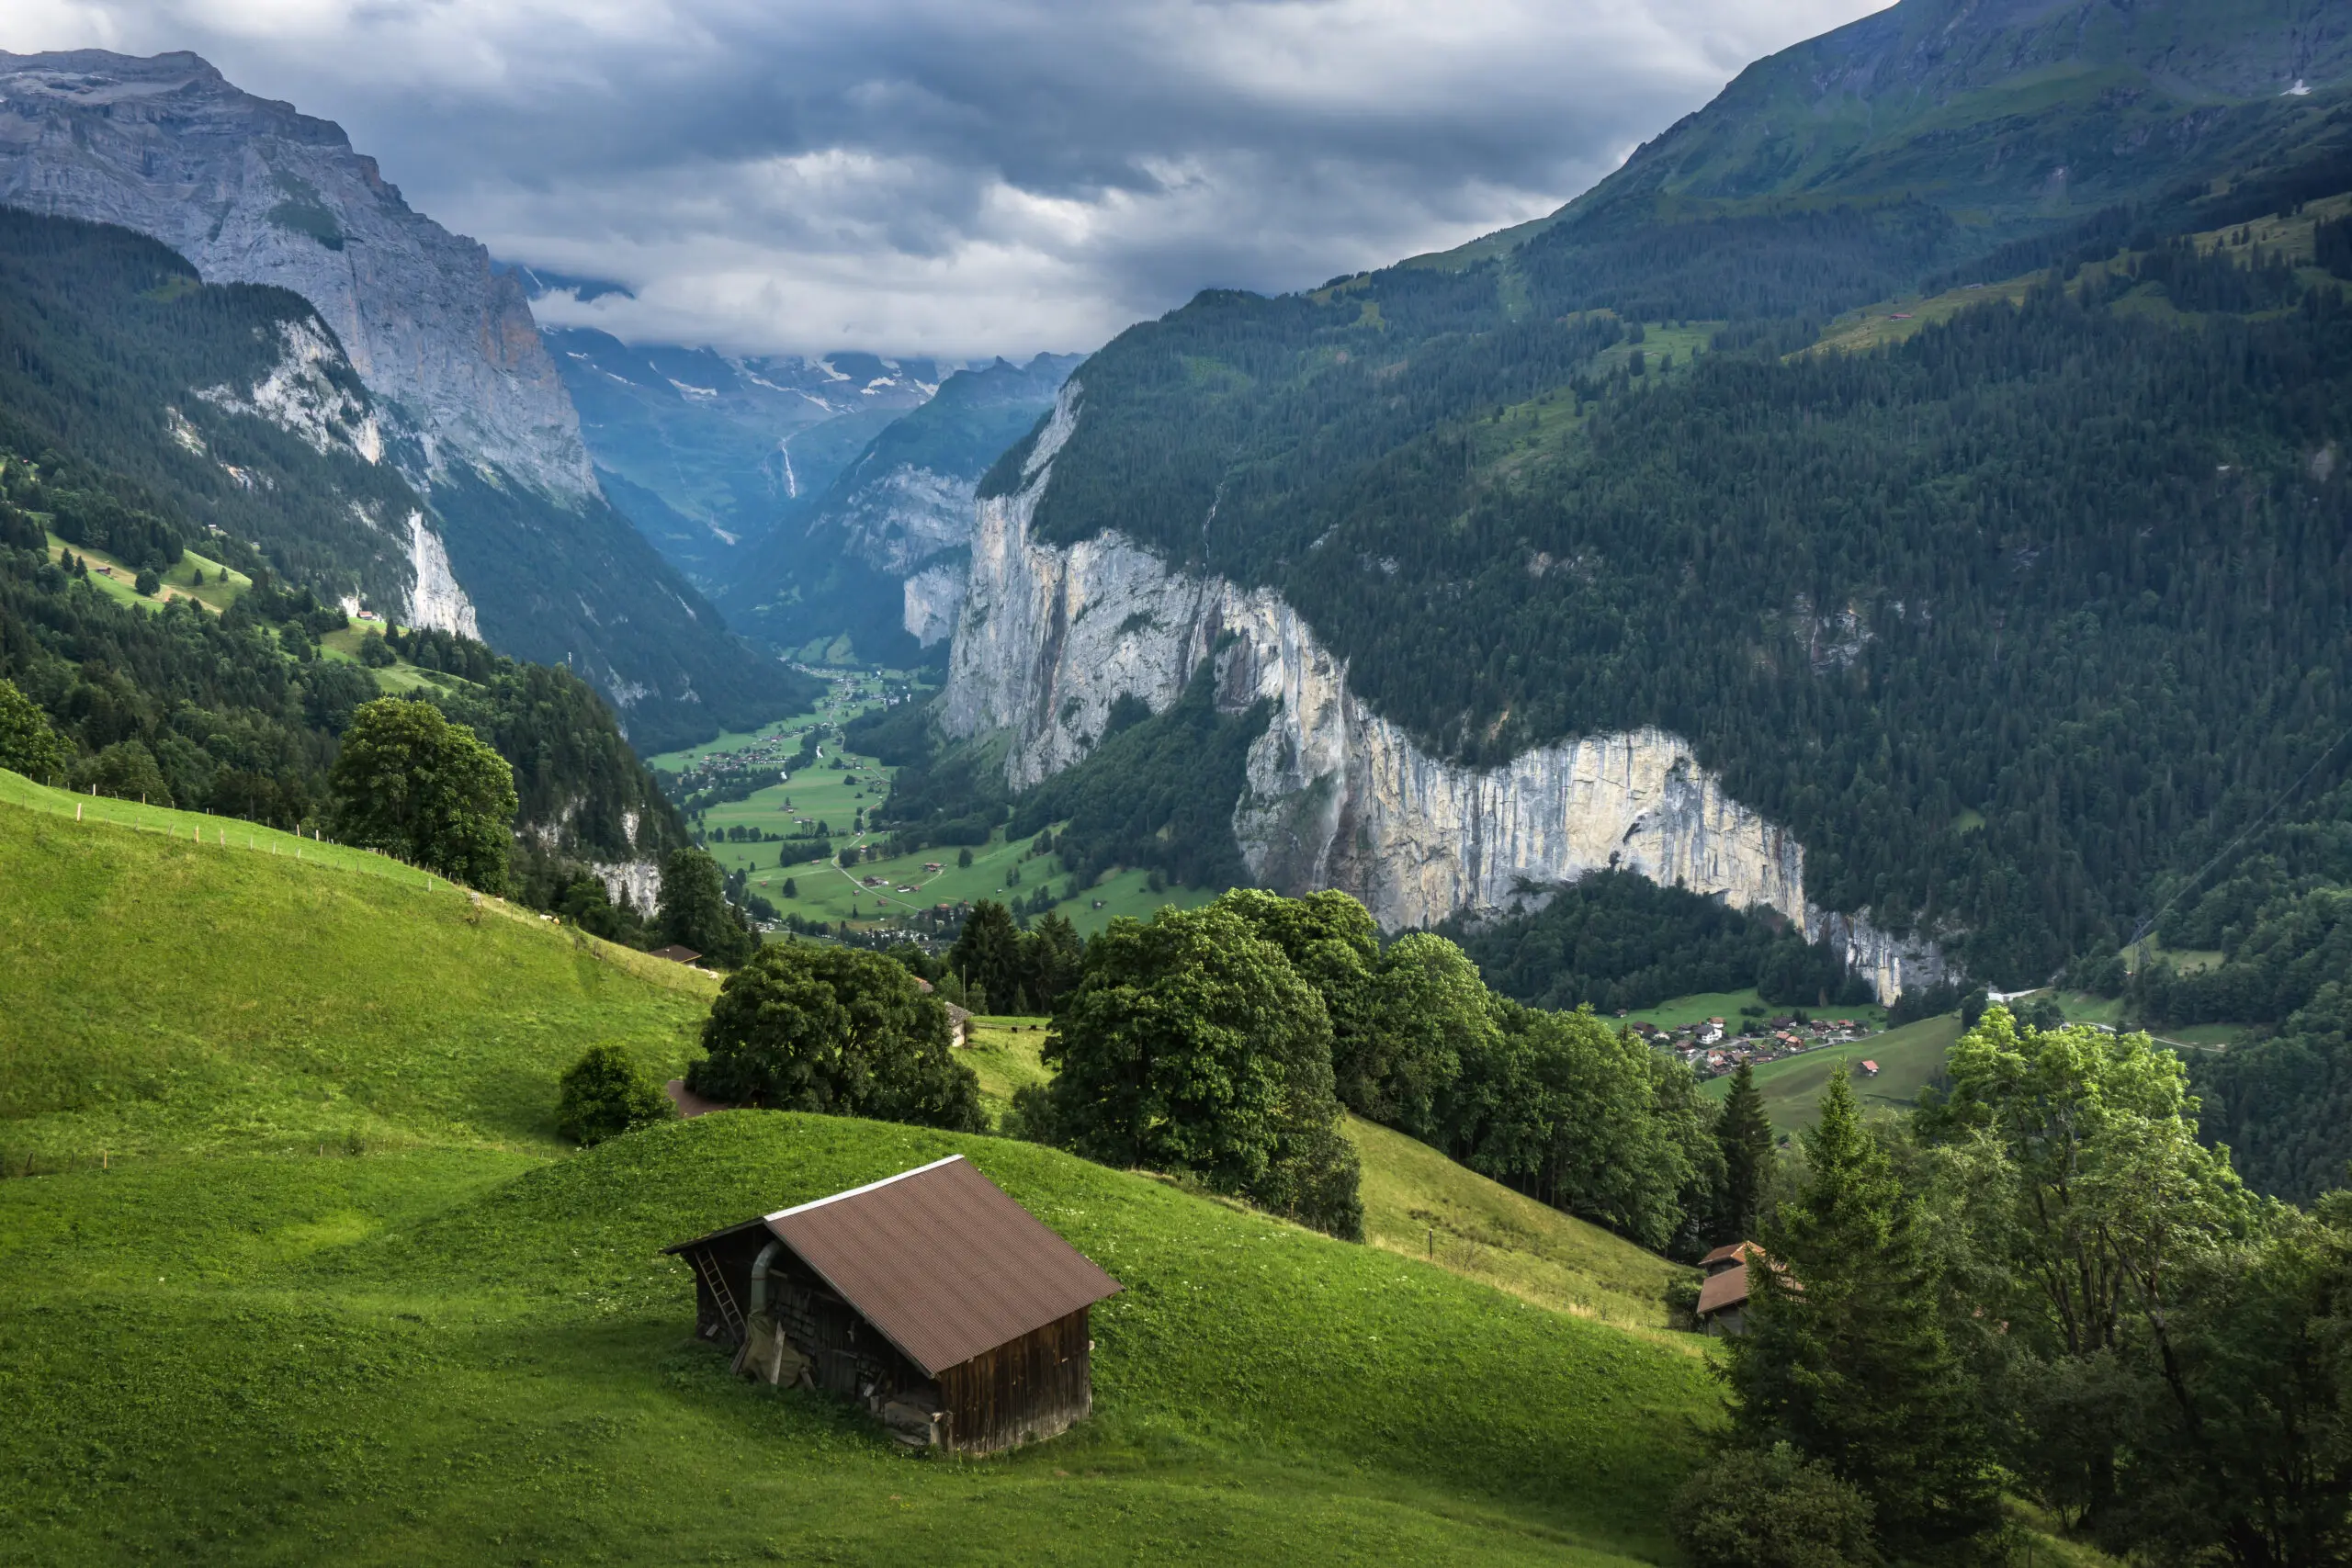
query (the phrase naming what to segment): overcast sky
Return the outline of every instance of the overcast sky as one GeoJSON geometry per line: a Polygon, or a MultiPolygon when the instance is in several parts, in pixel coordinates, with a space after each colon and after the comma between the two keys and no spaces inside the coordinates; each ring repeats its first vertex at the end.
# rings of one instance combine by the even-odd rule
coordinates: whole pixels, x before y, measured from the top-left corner
{"type": "Polygon", "coordinates": [[[597,323],[625,337],[771,352],[857,348],[955,356],[1086,349],[1211,286],[1284,290],[1468,239],[1553,209],[1713,93],[1748,61],[1877,8],[1883,0],[0,0],[0,48],[195,49],[246,89],[339,121],[416,207],[509,259],[627,283],[639,298],[541,301],[541,320],[597,323]]]}

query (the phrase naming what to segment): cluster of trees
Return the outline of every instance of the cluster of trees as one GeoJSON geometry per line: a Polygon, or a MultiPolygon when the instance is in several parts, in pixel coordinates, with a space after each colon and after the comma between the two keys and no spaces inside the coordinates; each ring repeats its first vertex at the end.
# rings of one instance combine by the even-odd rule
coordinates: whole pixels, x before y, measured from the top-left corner
{"type": "Polygon", "coordinates": [[[503,892],[517,802],[512,766],[473,732],[426,703],[386,697],[361,705],[345,735],[330,775],[338,839],[378,850],[484,891],[503,892]]]}
{"type": "Polygon", "coordinates": [[[1341,1147],[1322,1138],[1326,1101],[1419,1137],[1484,1174],[1656,1247],[1703,1247],[1716,1229],[1724,1162],[1689,1071],[1592,1016],[1531,1010],[1490,992],[1457,945],[1433,933],[1412,933],[1385,948],[1363,906],[1334,891],[1295,900],[1244,888],[1191,913],[1163,909],[1148,926],[1123,920],[1090,943],[1046,1049],[1059,1076],[1021,1106],[1024,1131],[1102,1157],[1195,1171],[1213,1183],[1344,1235],[1357,1224],[1341,1147]],[[1308,1122],[1283,1121],[1272,1106],[1311,1106],[1308,1122]]]}
{"type": "Polygon", "coordinates": [[[1871,1561],[1856,1521],[1890,1554],[1922,1560],[1983,1554],[1998,1541],[2000,1487],[2016,1487],[2117,1554],[2283,1568],[2337,1562],[2352,1518],[2352,1203],[2336,1192],[2308,1213],[2250,1195],[2222,1152],[2200,1145],[2183,1066],[2146,1038],[2080,1027],[2035,1031],[1993,1007],[1950,1053],[1950,1089],[1906,1122],[1865,1126],[1842,1076],[1761,1223],[1764,1257],[1750,1260],[1750,1333],[1732,1343],[1733,1456],[1694,1478],[1679,1511],[1686,1541],[1702,1562],[1871,1561]],[[1785,1527],[1800,1494],[1820,1502],[1801,1544],[1822,1555],[1753,1556],[1758,1540],[1785,1527]]]}
{"type": "Polygon", "coordinates": [[[1859,1005],[1873,999],[1866,981],[1848,971],[1841,955],[1760,917],[1681,888],[1666,887],[1633,873],[1608,871],[1583,877],[1534,913],[1467,930],[1467,923],[1448,927],[1495,989],[1532,1006],[1570,1010],[1584,1004],[1604,1012],[1648,1007],[1677,996],[1756,988],[1767,1002],[1792,1006],[1859,1005]]]}
{"type": "Polygon", "coordinates": [[[1047,1089],[1025,1090],[1018,1105],[1022,1131],[1107,1164],[1177,1172],[1344,1238],[1361,1239],[1358,1160],[1342,1130],[1334,1081],[1334,1030],[1322,996],[1278,945],[1230,904],[1190,911],[1163,909],[1150,923],[1120,919],[1089,944],[1077,986],[1057,1015],[1043,1055],[1057,1073],[1047,1089]]]}
{"type": "Polygon", "coordinates": [[[976,1012],[1024,1014],[1055,1012],[1077,981],[1085,946],[1065,917],[1048,914],[1023,931],[1008,907],[992,900],[979,900],[967,913],[956,941],[943,961],[918,961],[926,978],[939,985],[950,998],[976,1012]]]}

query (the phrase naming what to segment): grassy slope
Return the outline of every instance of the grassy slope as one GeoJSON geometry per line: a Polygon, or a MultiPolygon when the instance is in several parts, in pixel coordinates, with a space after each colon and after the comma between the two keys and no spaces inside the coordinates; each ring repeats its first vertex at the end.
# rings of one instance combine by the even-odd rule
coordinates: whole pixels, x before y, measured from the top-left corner
{"type": "Polygon", "coordinates": [[[673,1070],[684,1061],[715,981],[468,895],[376,854],[308,842],[240,822],[62,794],[0,775],[0,1016],[8,1019],[6,1073],[0,1076],[0,1149],[56,1160],[347,1142],[551,1147],[551,1078],[591,1042],[627,1042],[654,1066],[673,1070]]]}
{"type": "Polygon", "coordinates": [[[1400,1133],[1349,1116],[1346,1127],[1362,1157],[1366,1239],[1375,1247],[1426,1261],[1554,1310],[1657,1331],[1661,1340],[1687,1352],[1693,1345],[1686,1336],[1667,1337],[1664,1291],[1674,1275],[1692,1273],[1605,1230],[1544,1205],[1479,1175],[1400,1133]]]}
{"type": "Polygon", "coordinates": [[[38,807],[0,805],[0,883],[7,886],[0,1137],[68,1155],[134,1146],[149,1156],[0,1183],[0,1557],[42,1562],[870,1560],[913,1551],[957,1561],[1613,1561],[1661,1551],[1659,1508],[1715,1404],[1701,1358],[1521,1301],[1377,1247],[1356,1247],[1030,1145],[814,1118],[741,1112],[660,1129],[565,1158],[548,1137],[555,1073],[591,1038],[625,1039],[658,1066],[683,1060],[708,978],[574,942],[573,934],[370,871],[187,841],[70,816],[72,798],[17,786],[38,807]],[[866,1179],[960,1148],[1130,1287],[1099,1314],[1098,1419],[1069,1438],[999,1463],[910,1462],[828,1402],[730,1382],[718,1354],[685,1339],[690,1285],[658,1245],[721,1221],[866,1179]]]}
{"type": "MultiPolygon", "coordinates": [[[[1882,1070],[1875,1078],[1863,1078],[1855,1066],[1855,1088],[1865,1108],[1906,1109],[1942,1069],[1946,1053],[1960,1032],[1957,1013],[1927,1020],[1848,1044],[1828,1046],[1763,1065],[1756,1069],[1755,1077],[1774,1128],[1789,1134],[1812,1125],[1817,1117],[1819,1099],[1838,1066],[1870,1060],[1878,1062],[1882,1070]]],[[[1702,1089],[1712,1098],[1720,1099],[1728,1092],[1730,1078],[1711,1079],[1702,1089]]]]}
{"type": "MultiPolygon", "coordinates": [[[[1668,1324],[1664,1291],[1674,1274],[1690,1272],[1605,1230],[1515,1192],[1397,1132],[1350,1116],[1345,1127],[1362,1159],[1366,1238],[1372,1245],[1477,1280],[1539,1305],[1617,1324],[1663,1331],[1668,1324]]],[[[979,1077],[983,1100],[1000,1116],[1018,1088],[1047,1082],[1051,1075],[1040,1059],[1046,1019],[1001,1017],[975,1019],[970,1047],[960,1055],[979,1077]]],[[[1670,1340],[1687,1350],[1688,1339],[1670,1340]]]]}

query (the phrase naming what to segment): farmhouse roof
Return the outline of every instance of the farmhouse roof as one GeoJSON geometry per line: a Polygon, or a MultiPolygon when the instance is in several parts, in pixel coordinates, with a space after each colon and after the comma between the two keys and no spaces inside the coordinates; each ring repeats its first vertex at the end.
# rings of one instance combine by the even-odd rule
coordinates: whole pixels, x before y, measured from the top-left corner
{"type": "Polygon", "coordinates": [[[1035,1218],[959,1155],[664,1249],[678,1254],[719,1236],[761,1225],[780,1240],[915,1364],[933,1376],[1118,1292],[1123,1287],[1035,1218]]]}
{"type": "Polygon", "coordinates": [[[1744,1260],[1748,1252],[1754,1249],[1754,1243],[1745,1240],[1715,1247],[1702,1259],[1702,1266],[1710,1269],[1720,1263],[1744,1260]]]}
{"type": "Polygon", "coordinates": [[[673,944],[650,951],[650,955],[689,964],[695,963],[702,955],[696,952],[677,944],[673,944]]]}
{"type": "MultiPolygon", "coordinates": [[[[1700,1317],[1747,1303],[1750,1298],[1747,1266],[1719,1268],[1703,1280],[1696,1311],[1700,1317]]],[[[1710,1264],[1722,1258],[1736,1256],[1744,1266],[1751,1258],[1762,1258],[1787,1288],[1802,1292],[1802,1284],[1788,1273],[1785,1266],[1771,1260],[1752,1242],[1741,1241],[1709,1254],[1710,1264]]]]}
{"type": "Polygon", "coordinates": [[[1747,1269],[1742,1268],[1724,1269],[1708,1277],[1703,1282],[1696,1309],[1697,1314],[1702,1316],[1745,1303],[1750,1298],[1747,1269]]]}

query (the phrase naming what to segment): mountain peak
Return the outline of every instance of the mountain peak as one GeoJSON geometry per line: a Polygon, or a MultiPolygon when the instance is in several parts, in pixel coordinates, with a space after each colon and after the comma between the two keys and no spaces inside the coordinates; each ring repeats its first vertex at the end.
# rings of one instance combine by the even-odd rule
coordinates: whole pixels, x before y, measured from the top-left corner
{"type": "Polygon", "coordinates": [[[573,409],[537,334],[520,285],[492,271],[486,250],[413,210],[337,124],[240,90],[200,56],[183,51],[141,58],[91,50],[0,57],[0,200],[43,213],[119,224],[159,238],[188,259],[206,280],[283,286],[309,300],[337,335],[358,373],[419,439],[427,480],[454,459],[490,465],[567,502],[596,493],[573,409]]]}

